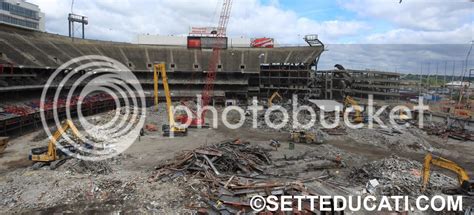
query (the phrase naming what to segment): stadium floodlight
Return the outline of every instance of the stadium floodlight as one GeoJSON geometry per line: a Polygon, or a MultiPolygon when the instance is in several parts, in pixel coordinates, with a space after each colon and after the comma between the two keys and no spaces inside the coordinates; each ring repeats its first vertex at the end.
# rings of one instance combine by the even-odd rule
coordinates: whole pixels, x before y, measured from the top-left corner
{"type": "Polygon", "coordinates": [[[88,25],[88,18],[85,16],[80,15],[71,13],[70,12],[68,16],[69,28],[69,37],[74,38],[75,29],[74,27],[74,23],[78,23],[82,25],[82,39],[85,39],[85,25],[88,25]]]}

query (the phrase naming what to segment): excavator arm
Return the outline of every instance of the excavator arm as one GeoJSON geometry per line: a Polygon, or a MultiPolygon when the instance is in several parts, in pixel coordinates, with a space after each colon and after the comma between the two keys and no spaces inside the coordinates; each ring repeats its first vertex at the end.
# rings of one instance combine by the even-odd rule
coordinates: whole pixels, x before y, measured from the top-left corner
{"type": "MultiPolygon", "coordinates": [[[[48,147],[41,147],[32,149],[29,158],[30,160],[34,161],[43,165],[46,163],[49,163],[57,161],[61,159],[57,152],[57,148],[56,145],[58,141],[63,135],[66,131],[71,130],[72,134],[77,137],[80,137],[80,133],[71,120],[66,120],[66,122],[53,134],[48,143],[48,147]]],[[[41,165],[38,166],[41,167],[41,165]]]]}
{"type": "Polygon", "coordinates": [[[352,97],[348,96],[346,96],[344,100],[344,106],[346,107],[350,105],[352,105],[355,111],[355,115],[354,120],[356,123],[361,123],[363,120],[361,112],[362,112],[362,109],[358,104],[352,97]]]}
{"type": "Polygon", "coordinates": [[[162,78],[166,101],[166,105],[168,116],[169,123],[170,127],[175,125],[174,119],[171,108],[172,104],[170,92],[168,82],[168,80],[164,63],[160,63],[155,65],[154,77],[155,97],[155,105],[157,105],[158,101],[158,81],[159,77],[158,76],[158,72],[159,72],[162,78]]]}
{"type": "Polygon", "coordinates": [[[80,133],[77,128],[71,120],[66,120],[66,121],[62,126],[62,127],[57,130],[53,135],[48,144],[48,158],[49,156],[52,160],[56,160],[57,159],[56,146],[57,141],[61,138],[64,133],[69,129],[71,130],[74,136],[79,137],[80,135],[80,133]]]}
{"type": "Polygon", "coordinates": [[[282,99],[282,97],[276,90],[268,100],[268,107],[271,107],[273,104],[273,100],[277,97],[280,99],[282,99]]]}
{"type": "MultiPolygon", "coordinates": [[[[457,174],[459,183],[462,187],[467,186],[466,183],[470,183],[470,179],[465,169],[460,166],[454,162],[440,157],[435,157],[430,153],[429,153],[425,156],[424,163],[422,172],[422,191],[425,191],[429,182],[430,178],[430,173],[431,165],[434,165],[442,168],[447,169],[457,174]]],[[[473,185],[468,185],[468,187],[469,187],[473,185]]],[[[467,192],[471,192],[473,191],[469,191],[467,192]]]]}
{"type": "Polygon", "coordinates": [[[185,128],[180,128],[176,126],[176,123],[173,115],[172,108],[172,104],[170,91],[168,81],[165,65],[164,63],[159,63],[161,64],[155,64],[154,69],[154,88],[155,104],[155,108],[157,111],[158,99],[158,81],[159,77],[158,72],[159,72],[162,78],[165,95],[166,101],[166,107],[168,116],[169,126],[164,126],[163,128],[164,135],[167,136],[172,132],[176,135],[178,135],[183,136],[187,134],[187,129],[185,128]],[[166,130],[164,127],[167,127],[166,130]]]}

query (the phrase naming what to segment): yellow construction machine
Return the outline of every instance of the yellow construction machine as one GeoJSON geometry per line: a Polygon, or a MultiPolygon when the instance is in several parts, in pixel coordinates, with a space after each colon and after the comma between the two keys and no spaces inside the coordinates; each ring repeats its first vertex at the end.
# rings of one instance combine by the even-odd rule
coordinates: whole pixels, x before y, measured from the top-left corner
{"type": "MultiPolygon", "coordinates": [[[[54,169],[63,163],[69,156],[65,153],[59,149],[57,149],[56,144],[58,144],[58,140],[63,136],[63,134],[67,132],[67,130],[71,130],[72,134],[77,137],[80,135],[78,130],[75,126],[72,121],[67,120],[53,135],[48,143],[48,146],[44,147],[34,148],[31,150],[31,154],[29,156],[29,160],[35,162],[32,169],[37,169],[43,167],[41,166],[50,165],[50,169],[54,169]]],[[[74,151],[74,147],[71,145],[62,145],[70,151],[74,151]]]]}
{"type": "Polygon", "coordinates": [[[187,134],[187,128],[178,127],[173,116],[172,110],[171,108],[172,104],[169,86],[168,84],[168,80],[166,72],[165,64],[163,63],[159,63],[161,64],[155,64],[154,67],[154,92],[155,106],[155,110],[157,110],[158,106],[158,79],[159,81],[158,71],[161,75],[164,89],[166,100],[169,125],[166,125],[166,124],[162,126],[163,136],[169,136],[172,134],[175,136],[186,136],[187,134]]]}
{"type": "Polygon", "coordinates": [[[290,136],[291,141],[297,143],[306,143],[311,144],[313,143],[320,144],[323,142],[322,137],[317,136],[315,133],[307,131],[301,130],[293,130],[295,131],[291,131],[290,136]]]}
{"type": "Polygon", "coordinates": [[[268,100],[268,106],[269,108],[273,105],[273,101],[277,96],[281,101],[282,97],[276,90],[268,100]]]}
{"type": "Polygon", "coordinates": [[[0,137],[0,154],[3,153],[6,148],[8,144],[8,137],[0,137]]]}
{"type": "Polygon", "coordinates": [[[447,169],[456,173],[457,174],[460,187],[455,189],[448,189],[444,190],[449,194],[455,194],[474,195],[474,180],[470,180],[470,179],[465,169],[460,166],[454,162],[440,157],[434,156],[429,152],[425,157],[424,162],[422,173],[422,191],[425,191],[429,182],[430,178],[430,171],[431,165],[434,165],[443,168],[447,169]]]}
{"type": "Polygon", "coordinates": [[[358,104],[352,97],[348,96],[346,96],[344,100],[344,107],[346,108],[350,106],[354,107],[355,115],[353,119],[353,122],[356,123],[361,123],[365,120],[364,119],[361,113],[362,111],[362,109],[358,104]]]}

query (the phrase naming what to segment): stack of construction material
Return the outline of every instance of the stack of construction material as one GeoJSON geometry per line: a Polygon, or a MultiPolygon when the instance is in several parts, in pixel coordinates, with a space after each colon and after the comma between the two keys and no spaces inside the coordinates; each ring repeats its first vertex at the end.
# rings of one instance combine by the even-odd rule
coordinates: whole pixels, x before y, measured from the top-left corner
{"type": "Polygon", "coordinates": [[[239,140],[234,140],[221,143],[210,146],[196,149],[195,150],[186,152],[176,157],[176,159],[168,162],[156,168],[158,170],[153,177],[154,180],[158,180],[172,172],[176,174],[192,173],[205,174],[211,171],[217,176],[224,174],[230,174],[234,173],[243,174],[261,173],[263,171],[258,165],[270,164],[270,160],[268,151],[257,146],[252,146],[248,143],[243,143],[239,140]]]}
{"type": "MultiPolygon", "coordinates": [[[[176,181],[183,180],[187,182],[197,179],[200,184],[190,183],[183,183],[183,188],[198,196],[198,202],[190,202],[187,206],[202,213],[213,214],[236,214],[240,212],[251,212],[250,200],[253,196],[258,195],[264,196],[273,195],[279,196],[284,195],[318,195],[304,186],[301,181],[281,181],[271,180],[263,172],[264,166],[271,164],[270,156],[267,150],[257,146],[253,146],[248,143],[243,143],[239,140],[234,140],[196,149],[195,150],[186,152],[158,167],[149,180],[150,182],[161,181],[176,181]]],[[[304,211],[311,214],[309,208],[310,202],[306,200],[303,204],[304,211]]]]}

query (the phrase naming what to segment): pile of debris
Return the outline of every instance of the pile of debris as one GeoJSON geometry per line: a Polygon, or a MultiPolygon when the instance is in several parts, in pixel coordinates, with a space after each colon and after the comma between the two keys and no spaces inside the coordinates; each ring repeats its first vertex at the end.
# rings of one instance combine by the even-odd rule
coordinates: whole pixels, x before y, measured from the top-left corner
{"type": "Polygon", "coordinates": [[[427,125],[424,126],[423,129],[428,135],[432,135],[437,136],[441,138],[451,138],[462,141],[474,141],[474,136],[472,132],[468,130],[464,129],[462,125],[455,126],[455,125],[448,126],[444,123],[436,123],[432,122],[427,125]]]}
{"type": "Polygon", "coordinates": [[[155,180],[160,180],[166,176],[176,176],[193,173],[206,175],[211,171],[218,176],[222,174],[245,174],[260,173],[263,171],[259,166],[271,163],[270,156],[267,150],[257,146],[252,146],[247,142],[243,142],[239,140],[232,141],[227,141],[207,147],[199,148],[192,151],[188,151],[176,157],[176,160],[169,161],[162,165],[156,168],[156,174],[150,179],[155,180]]]}
{"type": "Polygon", "coordinates": [[[355,182],[361,184],[365,184],[371,180],[376,179],[379,185],[373,190],[374,194],[385,195],[390,196],[401,195],[418,196],[424,194],[430,195],[435,192],[440,191],[444,188],[456,186],[456,180],[443,174],[435,172],[431,172],[430,187],[422,194],[420,190],[421,186],[422,165],[421,163],[392,155],[392,157],[381,160],[368,163],[359,168],[354,168],[348,177],[355,182]]]}
{"type": "Polygon", "coordinates": [[[112,168],[107,160],[101,161],[89,161],[78,159],[73,159],[75,158],[71,159],[68,159],[64,164],[59,167],[61,169],[70,171],[75,173],[84,174],[90,174],[95,175],[102,174],[106,175],[112,173],[112,168]]]}
{"type": "Polygon", "coordinates": [[[420,134],[416,132],[417,129],[408,128],[406,129],[384,128],[386,129],[379,128],[375,129],[362,128],[360,129],[347,129],[348,136],[354,140],[361,143],[366,143],[375,146],[404,151],[415,151],[424,152],[428,151],[432,149],[432,145],[420,134]]]}
{"type": "MultiPolygon", "coordinates": [[[[316,193],[306,188],[302,181],[269,180],[264,171],[265,167],[272,163],[268,150],[248,143],[244,143],[239,140],[234,140],[196,149],[192,151],[187,151],[168,162],[156,168],[156,172],[149,178],[149,182],[162,181],[182,182],[182,188],[193,195],[189,196],[187,208],[203,213],[207,213],[236,214],[240,212],[248,212],[252,211],[250,207],[250,198],[255,195],[260,195],[264,196],[269,195],[317,195],[316,193]]],[[[304,203],[305,208],[309,208],[309,202],[304,203]]]]}

